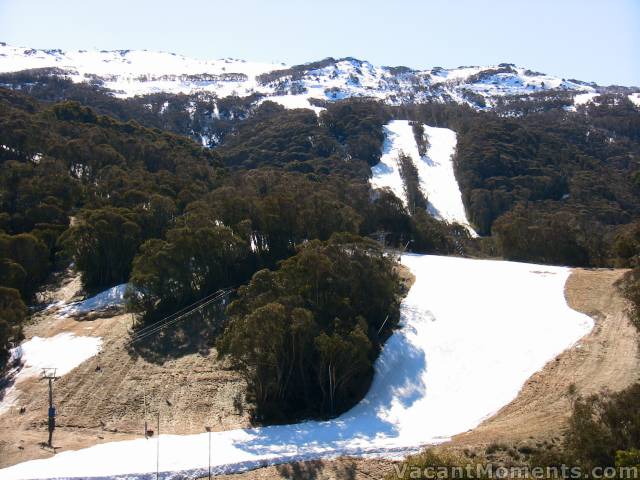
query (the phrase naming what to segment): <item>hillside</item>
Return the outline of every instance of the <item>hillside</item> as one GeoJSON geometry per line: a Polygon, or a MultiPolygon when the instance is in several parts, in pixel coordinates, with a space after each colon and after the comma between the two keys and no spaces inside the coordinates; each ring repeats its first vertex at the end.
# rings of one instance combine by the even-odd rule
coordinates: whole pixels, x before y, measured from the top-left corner
{"type": "MultiPolygon", "coordinates": [[[[568,308],[564,299],[564,285],[570,270],[532,265],[423,256],[408,256],[402,259],[417,278],[402,306],[402,328],[391,337],[376,365],[376,376],[364,402],[335,420],[328,422],[306,422],[300,425],[264,427],[259,429],[216,431],[213,435],[215,472],[230,472],[265,463],[279,463],[286,460],[326,458],[338,455],[375,454],[385,456],[414,451],[422,445],[442,442],[452,435],[471,428],[514,398],[527,378],[592,329],[592,320],[568,308]],[[480,400],[470,393],[489,377],[502,379],[480,400]],[[496,301],[495,294],[507,290],[511,293],[509,300],[496,301]],[[487,269],[493,273],[492,280],[480,288],[487,269]],[[471,301],[464,304],[451,300],[460,294],[471,301]],[[535,300],[527,294],[533,287],[540,294],[535,300]],[[472,304],[474,315],[464,314],[472,304]],[[450,408],[454,398],[458,403],[456,408],[450,408]],[[471,328],[474,335],[465,335],[471,328]],[[500,341],[501,348],[493,348],[500,341]]],[[[144,472],[155,448],[154,441],[139,439],[106,444],[102,447],[59,454],[47,461],[24,463],[3,472],[8,478],[37,476],[43,467],[49,476],[79,476],[114,475],[129,472],[144,472]],[[108,457],[116,454],[120,460],[116,465],[89,460],[96,454],[108,457]]],[[[185,436],[162,436],[161,470],[196,475],[203,472],[202,461],[206,461],[205,433],[185,436]]],[[[199,430],[199,425],[175,424],[170,414],[160,426],[168,433],[199,430]]],[[[108,426],[123,412],[130,409],[131,398],[111,414],[108,426]]],[[[131,388],[126,386],[127,372],[118,397],[124,401],[131,388]]],[[[177,365],[168,363],[165,375],[180,375],[177,365]]],[[[163,393],[148,389],[154,402],[164,401],[163,393]]],[[[88,373],[94,367],[92,362],[77,379],[106,373],[88,373]]],[[[162,410],[191,410],[187,405],[175,404],[162,410]]],[[[94,421],[102,420],[101,410],[95,410],[94,421]]],[[[108,368],[108,360],[97,361],[104,368],[108,368]]],[[[172,404],[181,397],[167,396],[172,404]]],[[[114,347],[105,347],[105,356],[114,347]]],[[[82,383],[95,381],[87,377],[82,383]]],[[[72,415],[71,403],[67,415],[72,415]]]]}
{"type": "MultiPolygon", "coordinates": [[[[206,425],[216,446],[215,472],[232,473],[279,463],[326,461],[342,456],[397,458],[443,442],[475,453],[493,442],[557,442],[588,408],[618,408],[637,387],[637,324],[640,289],[640,90],[552,77],[509,64],[486,67],[433,68],[381,67],[354,58],[328,59],[295,66],[228,59],[209,61],[150,51],[72,51],[23,49],[0,43],[0,423],[3,478],[145,476],[155,472],[158,441],[163,446],[160,468],[167,477],[204,475],[206,425]],[[37,380],[40,369],[57,366],[58,424],[53,450],[40,443],[45,430],[46,384],[37,380]],[[152,412],[161,414],[161,437],[141,438],[142,424],[152,412]]],[[[612,465],[618,450],[629,451],[636,444],[612,433],[600,458],[612,465]]],[[[567,442],[588,443],[590,430],[582,437],[569,430],[567,442]]],[[[566,452],[592,459],[566,443],[566,452]]]]}
{"type": "Polygon", "coordinates": [[[37,69],[46,69],[50,75],[68,78],[75,82],[90,82],[108,89],[121,98],[162,92],[175,94],[214,93],[219,99],[230,95],[245,96],[257,93],[289,106],[310,108],[314,102],[352,97],[372,97],[382,99],[392,104],[425,102],[435,100],[467,104],[477,108],[492,108],[499,97],[532,94],[544,92],[568,92],[571,96],[582,94],[575,103],[584,103],[586,94],[594,95],[612,92],[625,92],[634,98],[639,89],[619,87],[603,87],[589,82],[555,77],[506,63],[493,66],[466,66],[455,68],[436,67],[426,70],[417,70],[403,66],[376,66],[366,61],[353,58],[329,58],[300,65],[270,64],[234,59],[225,59],[209,61],[192,59],[171,53],[133,50],[105,51],[82,51],[40,50],[1,44],[0,49],[0,72],[14,72],[37,69]]]}

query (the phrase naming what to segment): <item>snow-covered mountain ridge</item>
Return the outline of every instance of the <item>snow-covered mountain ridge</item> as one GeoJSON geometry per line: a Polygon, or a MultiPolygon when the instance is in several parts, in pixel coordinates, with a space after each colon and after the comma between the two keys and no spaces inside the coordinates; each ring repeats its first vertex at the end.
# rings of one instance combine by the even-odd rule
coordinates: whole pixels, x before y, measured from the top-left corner
{"type": "Polygon", "coordinates": [[[198,60],[175,54],[142,50],[125,50],[109,51],[83,50],[73,51],[29,49],[0,43],[0,72],[5,73],[44,68],[47,74],[67,78],[75,82],[87,82],[107,88],[120,98],[163,92],[193,94],[202,92],[214,94],[218,98],[230,96],[248,96],[256,93],[290,108],[301,107],[310,108],[316,103],[352,97],[374,97],[390,104],[417,103],[433,101],[467,104],[478,109],[488,109],[495,105],[497,99],[504,96],[536,94],[542,92],[563,92],[570,95],[607,93],[612,91],[625,93],[635,100],[640,89],[629,87],[602,87],[592,83],[559,78],[505,63],[496,66],[445,68],[436,67],[425,70],[416,70],[406,67],[390,67],[378,66],[353,58],[334,59],[330,58],[302,65],[290,66],[284,64],[251,62],[236,59],[198,60]]]}

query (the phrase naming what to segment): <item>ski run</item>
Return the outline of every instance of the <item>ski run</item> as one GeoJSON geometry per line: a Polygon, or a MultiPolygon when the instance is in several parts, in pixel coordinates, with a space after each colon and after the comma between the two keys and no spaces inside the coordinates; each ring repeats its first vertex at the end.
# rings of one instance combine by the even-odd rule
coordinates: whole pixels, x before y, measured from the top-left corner
{"type": "Polygon", "coordinates": [[[376,188],[389,188],[407,207],[407,199],[397,160],[400,154],[409,155],[418,171],[421,189],[427,200],[429,213],[438,219],[464,226],[473,237],[477,235],[467,219],[462,199],[462,195],[454,173],[453,159],[457,142],[455,131],[445,128],[439,128],[423,125],[425,137],[428,144],[426,155],[420,156],[411,124],[406,120],[393,120],[384,126],[385,139],[381,159],[372,169],[371,185],[376,188]]]}
{"type": "MultiPolygon", "coordinates": [[[[401,307],[401,326],[386,343],[376,363],[373,383],[365,398],[351,410],[334,420],[218,432],[212,433],[212,464],[214,473],[237,472],[265,465],[305,459],[333,458],[341,455],[395,457],[414,452],[427,444],[436,444],[474,427],[512,400],[529,377],[591,330],[593,323],[590,318],[569,308],[564,298],[564,287],[571,269],[510,262],[405,254],[401,260],[417,278],[401,307]]],[[[50,458],[22,463],[0,471],[2,480],[56,478],[155,479],[157,465],[162,479],[197,478],[208,473],[208,437],[203,433],[191,435],[161,435],[155,438],[106,443],[75,451],[61,452],[50,458]]],[[[448,133],[430,131],[433,149],[455,137],[448,133]]],[[[390,131],[402,131],[403,124],[391,124],[390,131]]],[[[56,352],[57,358],[73,351],[70,347],[66,352],[56,352]]]]}

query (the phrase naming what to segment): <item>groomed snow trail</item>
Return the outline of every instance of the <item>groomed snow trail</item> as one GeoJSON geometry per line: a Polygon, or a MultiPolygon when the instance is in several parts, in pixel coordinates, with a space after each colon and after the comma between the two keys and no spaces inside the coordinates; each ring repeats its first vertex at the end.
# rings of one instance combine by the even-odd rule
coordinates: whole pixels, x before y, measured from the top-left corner
{"type": "Polygon", "coordinates": [[[379,163],[372,167],[372,172],[371,185],[375,188],[388,188],[407,206],[407,199],[397,160],[399,154],[402,152],[413,157],[413,154],[417,155],[417,147],[409,121],[393,120],[383,127],[385,137],[382,154],[379,163]]]}
{"type": "MultiPolygon", "coordinates": [[[[528,264],[431,256],[405,255],[401,261],[416,275],[416,281],[401,306],[401,327],[389,339],[376,363],[373,383],[364,400],[351,410],[333,421],[311,421],[298,424],[212,433],[213,472],[236,472],[264,465],[303,459],[329,458],[341,455],[370,455],[393,457],[410,453],[425,445],[441,442],[453,435],[471,429],[513,399],[527,378],[591,330],[593,323],[590,318],[569,308],[564,297],[564,286],[571,269],[528,264]]],[[[155,477],[157,438],[100,444],[83,450],[62,452],[49,459],[29,461],[0,471],[1,479],[56,478],[150,479],[155,477]]],[[[183,436],[161,435],[159,441],[161,478],[194,478],[207,473],[208,450],[207,433],[183,436]]]]}
{"type": "Polygon", "coordinates": [[[472,236],[477,236],[466,216],[461,193],[454,172],[453,161],[457,140],[455,132],[446,128],[439,128],[423,125],[425,136],[429,143],[425,156],[420,156],[412,128],[408,120],[394,120],[384,126],[385,140],[380,162],[372,168],[371,185],[376,188],[389,187],[407,206],[407,201],[403,183],[396,160],[401,152],[410,156],[418,171],[420,186],[427,199],[429,213],[437,219],[457,223],[466,227],[472,236]]]}
{"type": "Polygon", "coordinates": [[[438,219],[458,223],[466,227],[472,235],[476,236],[476,233],[470,225],[466,215],[459,186],[455,176],[453,164],[453,157],[457,143],[456,133],[452,130],[445,128],[440,128],[423,125],[424,130],[429,144],[426,155],[415,161],[421,181],[421,187],[427,196],[429,212],[438,219]]]}

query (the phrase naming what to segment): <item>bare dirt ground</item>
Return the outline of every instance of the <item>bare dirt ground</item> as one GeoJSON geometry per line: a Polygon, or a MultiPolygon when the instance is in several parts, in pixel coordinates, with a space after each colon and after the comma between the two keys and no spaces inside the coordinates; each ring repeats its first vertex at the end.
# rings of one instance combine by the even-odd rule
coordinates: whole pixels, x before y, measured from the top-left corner
{"type": "MultiPolygon", "coordinates": [[[[88,336],[98,336],[103,338],[102,351],[53,383],[55,400],[58,411],[57,426],[53,441],[56,452],[81,448],[104,442],[141,437],[144,431],[144,399],[146,394],[150,427],[156,431],[156,412],[160,412],[160,433],[186,434],[203,432],[206,425],[218,431],[249,426],[249,418],[244,401],[245,384],[242,379],[223,362],[216,359],[215,351],[195,353],[161,363],[148,361],[132,353],[126,344],[132,320],[131,315],[123,314],[90,320],[79,320],[59,317],[54,313],[45,312],[37,314],[25,331],[26,337],[49,337],[64,332],[88,336]]],[[[47,383],[38,379],[28,379],[18,384],[19,396],[15,405],[0,417],[0,468],[31,459],[51,456],[53,452],[42,445],[47,439],[47,383]]],[[[81,283],[76,277],[63,279],[56,290],[49,294],[50,300],[68,300],[76,297],[81,283]]]]}
{"type": "Polygon", "coordinates": [[[216,479],[233,480],[242,480],[246,479],[257,480],[286,479],[323,480],[363,480],[380,479],[393,472],[393,462],[385,460],[349,458],[340,458],[335,460],[298,462],[287,464],[266,467],[239,474],[217,476],[216,479]]]}

